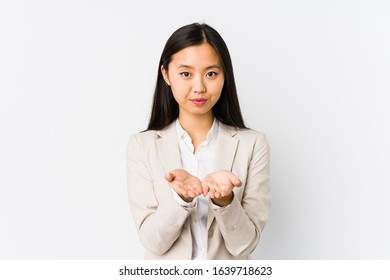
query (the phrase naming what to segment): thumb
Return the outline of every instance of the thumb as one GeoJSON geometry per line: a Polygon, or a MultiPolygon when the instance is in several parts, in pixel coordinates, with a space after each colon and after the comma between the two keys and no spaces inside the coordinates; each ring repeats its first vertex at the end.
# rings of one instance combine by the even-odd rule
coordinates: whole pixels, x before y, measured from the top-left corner
{"type": "Polygon", "coordinates": [[[172,182],[173,181],[175,177],[173,173],[172,172],[168,172],[165,176],[165,178],[168,182],[172,182]]]}
{"type": "Polygon", "coordinates": [[[230,181],[234,186],[239,187],[243,184],[242,183],[240,179],[235,176],[231,176],[230,179],[230,181]]]}

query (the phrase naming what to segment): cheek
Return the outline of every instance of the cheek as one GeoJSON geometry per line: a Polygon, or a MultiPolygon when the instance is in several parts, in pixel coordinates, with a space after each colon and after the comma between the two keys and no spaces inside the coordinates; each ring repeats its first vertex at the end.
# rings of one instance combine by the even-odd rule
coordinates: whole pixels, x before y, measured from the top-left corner
{"type": "Polygon", "coordinates": [[[174,98],[178,103],[182,102],[185,98],[186,94],[185,94],[183,89],[181,87],[175,86],[171,86],[171,90],[174,98]]]}
{"type": "Polygon", "coordinates": [[[171,84],[171,89],[173,94],[175,98],[175,99],[180,98],[181,98],[185,97],[188,93],[190,89],[185,83],[181,83],[173,82],[171,84]]]}
{"type": "Polygon", "coordinates": [[[217,103],[221,96],[221,93],[217,94],[216,94],[213,99],[214,99],[213,102],[213,106],[217,103]]]}
{"type": "Polygon", "coordinates": [[[223,82],[220,83],[216,84],[213,85],[213,86],[211,90],[212,90],[213,94],[216,99],[219,99],[222,93],[223,86],[223,82]]]}

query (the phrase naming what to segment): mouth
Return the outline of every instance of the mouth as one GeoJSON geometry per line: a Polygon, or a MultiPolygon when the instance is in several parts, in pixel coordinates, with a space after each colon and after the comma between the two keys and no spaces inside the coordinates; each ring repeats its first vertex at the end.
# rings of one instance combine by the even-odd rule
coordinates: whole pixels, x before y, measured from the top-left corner
{"type": "Polygon", "coordinates": [[[190,99],[190,100],[193,104],[197,106],[201,106],[205,104],[208,100],[203,98],[193,98],[195,99],[190,99]]]}

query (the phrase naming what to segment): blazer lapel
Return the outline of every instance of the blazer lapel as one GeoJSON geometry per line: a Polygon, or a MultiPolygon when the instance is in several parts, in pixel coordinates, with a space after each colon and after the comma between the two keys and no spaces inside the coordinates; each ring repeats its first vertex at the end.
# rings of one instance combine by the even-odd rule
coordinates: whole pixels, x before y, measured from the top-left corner
{"type": "MultiPolygon", "coordinates": [[[[219,122],[219,128],[217,138],[217,148],[215,158],[214,167],[214,171],[225,170],[231,171],[236,153],[239,140],[233,137],[238,133],[236,129],[225,126],[219,122]]],[[[213,211],[210,204],[209,207],[208,212],[207,229],[209,231],[210,226],[214,219],[213,211]]]]}
{"type": "Polygon", "coordinates": [[[161,137],[156,140],[160,158],[164,167],[166,173],[175,169],[183,168],[182,166],[179,147],[177,134],[175,125],[175,121],[166,128],[156,132],[161,137]]]}
{"type": "Polygon", "coordinates": [[[217,138],[217,149],[215,157],[214,167],[214,171],[225,170],[231,171],[236,152],[238,143],[238,140],[234,137],[238,132],[233,128],[229,128],[223,125],[224,124],[219,124],[219,128],[217,138]]]}

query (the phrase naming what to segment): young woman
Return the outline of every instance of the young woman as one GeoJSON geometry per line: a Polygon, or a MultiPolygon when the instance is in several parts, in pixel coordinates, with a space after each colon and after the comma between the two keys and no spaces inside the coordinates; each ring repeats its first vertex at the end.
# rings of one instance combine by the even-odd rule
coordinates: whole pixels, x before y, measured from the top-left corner
{"type": "Polygon", "coordinates": [[[263,133],[246,128],[241,113],[237,96],[231,60],[226,44],[216,30],[205,24],[194,23],[180,28],[174,32],[168,40],[161,56],[149,125],[146,131],[131,136],[127,151],[127,166],[128,190],[131,209],[141,242],[146,250],[145,259],[248,259],[251,253],[256,247],[267,220],[271,198],[269,183],[269,146],[263,133]]]}

